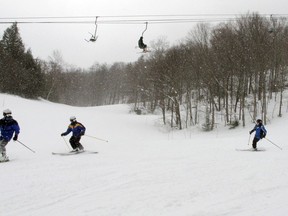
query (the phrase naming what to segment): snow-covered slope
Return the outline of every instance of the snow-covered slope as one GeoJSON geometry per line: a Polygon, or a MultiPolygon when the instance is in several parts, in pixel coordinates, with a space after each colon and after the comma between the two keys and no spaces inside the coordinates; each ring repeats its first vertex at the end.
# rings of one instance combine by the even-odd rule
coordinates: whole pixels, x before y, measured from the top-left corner
{"type": "Polygon", "coordinates": [[[129,106],[123,105],[81,108],[51,103],[44,101],[33,101],[10,95],[0,94],[0,102],[2,109],[8,108],[12,110],[14,118],[19,122],[21,129],[19,140],[37,152],[31,152],[19,143],[11,141],[6,148],[11,161],[0,165],[1,176],[0,199],[0,215],[11,216],[67,215],[72,216],[164,216],[249,216],[253,215],[270,216],[282,216],[288,213],[287,197],[288,193],[288,148],[285,135],[287,117],[273,119],[271,124],[266,125],[268,132],[267,138],[283,148],[279,149],[266,140],[262,140],[258,145],[266,151],[252,152],[234,150],[248,148],[249,131],[254,125],[249,125],[245,128],[239,128],[234,130],[220,129],[208,133],[206,132],[187,130],[167,132],[159,127],[160,115],[137,115],[129,113],[129,106]],[[104,142],[88,136],[83,136],[82,143],[87,150],[99,151],[99,154],[81,154],[70,156],[52,156],[51,151],[64,152],[69,150],[68,145],[69,136],[64,139],[59,135],[66,130],[71,114],[87,127],[87,135],[110,141],[104,142]]]}

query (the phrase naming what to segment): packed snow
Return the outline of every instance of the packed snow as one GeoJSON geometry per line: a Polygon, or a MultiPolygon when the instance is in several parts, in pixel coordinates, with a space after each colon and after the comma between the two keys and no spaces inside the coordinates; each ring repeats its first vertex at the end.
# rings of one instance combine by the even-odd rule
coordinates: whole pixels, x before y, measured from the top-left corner
{"type": "Polygon", "coordinates": [[[6,163],[0,163],[1,176],[0,199],[0,216],[50,216],[54,215],[85,216],[225,216],[249,216],[253,215],[270,216],[282,216],[288,214],[288,145],[285,137],[287,120],[286,112],[282,118],[275,117],[265,126],[268,131],[267,138],[260,141],[258,145],[263,151],[252,152],[236,150],[251,148],[249,144],[249,131],[255,126],[251,121],[245,128],[241,127],[230,130],[226,127],[220,127],[211,132],[205,132],[195,128],[180,130],[169,130],[161,124],[161,115],[153,114],[137,115],[131,111],[130,105],[118,105],[95,107],[76,107],[52,103],[44,100],[31,100],[0,93],[0,102],[2,109],[11,108],[13,117],[18,121],[21,129],[19,140],[37,153],[34,153],[18,142],[11,141],[6,148],[10,161],[6,163]],[[64,138],[59,135],[66,130],[72,115],[76,116],[78,121],[87,126],[86,135],[80,140],[86,150],[97,151],[98,154],[80,154],[68,156],[51,155],[52,152],[67,152],[71,150],[69,143],[70,134],[64,138]],[[281,147],[282,150],[270,143],[267,139],[281,147]]]}

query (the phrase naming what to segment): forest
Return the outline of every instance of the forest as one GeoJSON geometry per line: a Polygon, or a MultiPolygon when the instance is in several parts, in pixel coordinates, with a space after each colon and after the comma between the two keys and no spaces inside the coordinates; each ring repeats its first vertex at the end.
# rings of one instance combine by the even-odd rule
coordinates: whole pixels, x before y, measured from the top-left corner
{"type": "Polygon", "coordinates": [[[200,124],[203,129],[209,131],[214,129],[217,124],[217,116],[221,115],[221,121],[232,128],[240,125],[245,126],[248,121],[252,121],[260,116],[266,124],[270,119],[269,102],[273,100],[277,102],[277,116],[281,117],[283,111],[284,91],[287,85],[288,65],[288,27],[286,18],[264,17],[256,13],[249,13],[232,21],[220,23],[214,26],[206,23],[199,23],[196,27],[189,31],[186,37],[176,45],[170,46],[165,38],[160,38],[154,41],[150,45],[153,51],[148,54],[141,55],[137,61],[129,63],[117,62],[110,65],[104,64],[95,64],[88,69],[65,67],[60,54],[55,51],[49,61],[44,61],[33,57],[31,49],[26,49],[20,35],[17,23],[6,29],[0,42],[0,92],[17,95],[27,98],[36,99],[42,98],[54,102],[78,106],[96,106],[118,104],[131,104],[138,115],[147,112],[161,112],[162,123],[172,128],[181,129],[200,124]],[[200,122],[199,115],[205,115],[205,122],[200,122]]]}

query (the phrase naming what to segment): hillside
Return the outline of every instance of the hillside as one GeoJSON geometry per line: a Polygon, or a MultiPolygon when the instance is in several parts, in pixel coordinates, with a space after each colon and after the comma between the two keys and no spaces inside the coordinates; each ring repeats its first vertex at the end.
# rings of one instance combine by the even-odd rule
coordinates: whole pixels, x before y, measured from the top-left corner
{"type": "Polygon", "coordinates": [[[288,193],[288,147],[284,133],[287,117],[275,118],[266,126],[268,133],[267,138],[283,148],[279,149],[266,140],[260,142],[259,147],[266,151],[252,152],[235,150],[248,148],[249,131],[254,127],[252,123],[245,128],[230,130],[226,128],[217,129],[209,133],[193,129],[168,132],[158,124],[162,116],[154,115],[138,115],[129,113],[130,108],[126,105],[119,105],[81,108],[52,103],[45,101],[34,101],[4,94],[0,94],[1,109],[10,108],[15,119],[19,122],[21,129],[19,140],[37,152],[35,154],[16,142],[11,141],[6,148],[11,161],[7,163],[1,163],[0,215],[11,216],[67,215],[72,216],[196,216],[249,216],[253,215],[270,216],[282,216],[288,213],[286,197],[288,193]],[[82,140],[83,146],[88,150],[98,151],[98,154],[82,154],[70,156],[61,156],[51,155],[52,151],[62,152],[69,151],[67,144],[70,136],[63,138],[59,135],[66,130],[71,114],[88,128],[85,134],[110,141],[105,142],[86,136],[82,140]]]}

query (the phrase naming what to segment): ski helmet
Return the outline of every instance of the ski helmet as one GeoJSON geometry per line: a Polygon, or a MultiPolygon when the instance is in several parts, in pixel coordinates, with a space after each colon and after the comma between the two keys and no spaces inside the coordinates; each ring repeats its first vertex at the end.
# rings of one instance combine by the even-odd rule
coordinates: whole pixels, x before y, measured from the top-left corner
{"type": "Polygon", "coordinates": [[[3,112],[3,116],[8,116],[12,114],[11,110],[9,109],[5,109],[3,112]]]}
{"type": "Polygon", "coordinates": [[[257,119],[256,122],[258,123],[262,123],[262,120],[261,119],[257,119]]]}
{"type": "Polygon", "coordinates": [[[71,122],[76,121],[76,117],[75,116],[71,116],[70,119],[71,122]]]}

